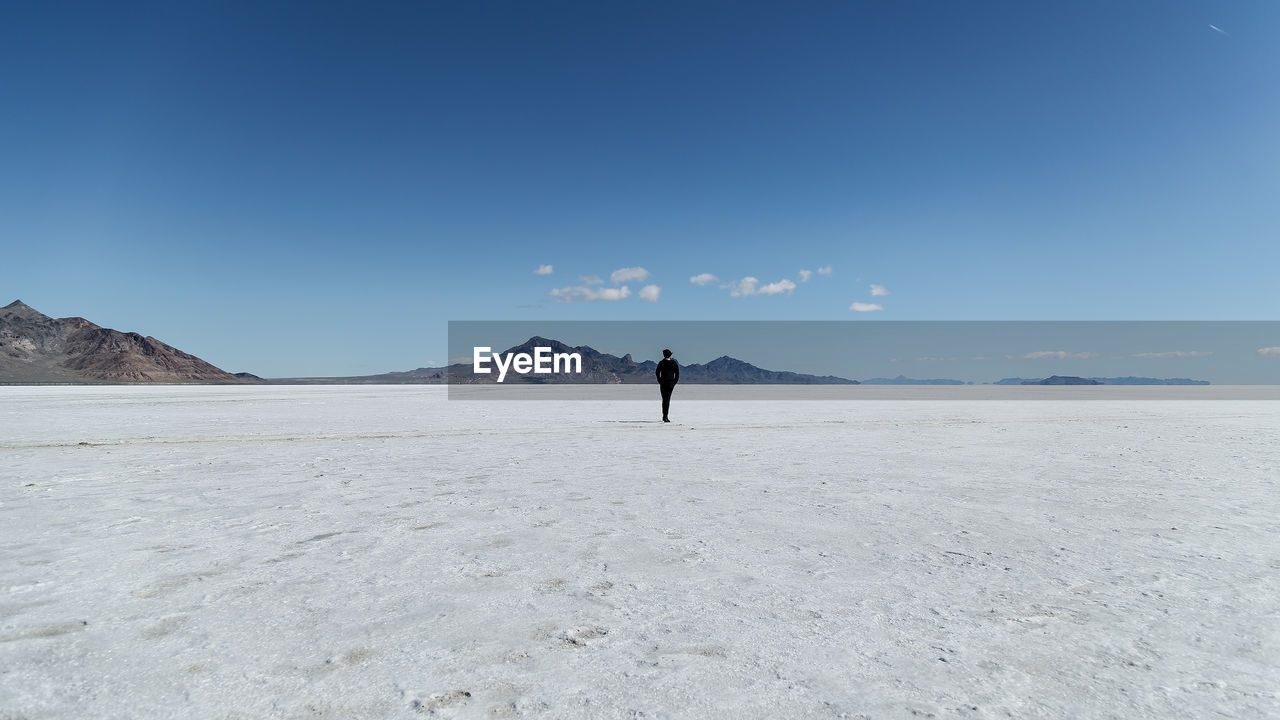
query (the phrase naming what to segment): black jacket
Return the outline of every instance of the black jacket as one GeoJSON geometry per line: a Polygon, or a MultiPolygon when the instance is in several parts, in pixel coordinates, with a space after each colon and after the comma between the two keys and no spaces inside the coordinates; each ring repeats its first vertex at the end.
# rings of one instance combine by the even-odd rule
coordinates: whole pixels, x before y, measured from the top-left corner
{"type": "Polygon", "coordinates": [[[675,385],[679,380],[679,367],[677,362],[672,358],[665,358],[658,362],[655,373],[659,383],[665,385],[675,385]]]}

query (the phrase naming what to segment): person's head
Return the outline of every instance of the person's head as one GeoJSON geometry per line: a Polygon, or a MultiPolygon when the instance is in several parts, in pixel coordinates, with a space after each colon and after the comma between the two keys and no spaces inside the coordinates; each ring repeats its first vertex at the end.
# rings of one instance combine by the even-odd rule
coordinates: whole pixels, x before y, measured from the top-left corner
{"type": "Polygon", "coordinates": [[[670,358],[672,355],[672,351],[669,349],[665,349],[662,351],[664,358],[670,358]]]}

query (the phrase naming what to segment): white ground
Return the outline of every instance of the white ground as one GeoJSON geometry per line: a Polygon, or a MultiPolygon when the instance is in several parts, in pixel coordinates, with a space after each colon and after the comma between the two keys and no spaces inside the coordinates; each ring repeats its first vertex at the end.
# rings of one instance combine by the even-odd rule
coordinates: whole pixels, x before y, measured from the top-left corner
{"type": "Polygon", "coordinates": [[[1276,718],[1280,710],[1280,402],[1200,401],[685,402],[676,396],[673,425],[655,424],[656,390],[642,402],[449,402],[439,387],[75,388],[0,388],[0,718],[329,718],[542,716],[559,718],[952,717],[1276,718]]]}

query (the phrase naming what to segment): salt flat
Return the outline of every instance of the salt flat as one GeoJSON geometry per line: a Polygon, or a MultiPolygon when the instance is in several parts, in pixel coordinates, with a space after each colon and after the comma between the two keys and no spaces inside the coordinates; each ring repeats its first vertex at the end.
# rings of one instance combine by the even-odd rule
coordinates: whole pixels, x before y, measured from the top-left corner
{"type": "Polygon", "coordinates": [[[677,390],[672,425],[655,424],[657,391],[598,402],[447,402],[443,387],[350,387],[190,387],[0,388],[0,718],[381,718],[385,717],[726,718],[835,717],[1276,718],[1280,705],[1280,403],[1220,400],[685,401],[677,390]]]}

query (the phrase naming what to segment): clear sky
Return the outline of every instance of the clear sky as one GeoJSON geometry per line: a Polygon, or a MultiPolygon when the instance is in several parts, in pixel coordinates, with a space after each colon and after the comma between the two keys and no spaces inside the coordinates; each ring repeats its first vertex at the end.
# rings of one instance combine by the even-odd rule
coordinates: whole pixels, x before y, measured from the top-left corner
{"type": "Polygon", "coordinates": [[[0,305],[17,298],[52,316],[80,315],[107,326],[152,335],[228,369],[270,376],[374,373],[443,363],[450,319],[1276,320],[1280,292],[1280,2],[1257,1],[847,2],[307,2],[7,3],[0,16],[0,305]]]}

